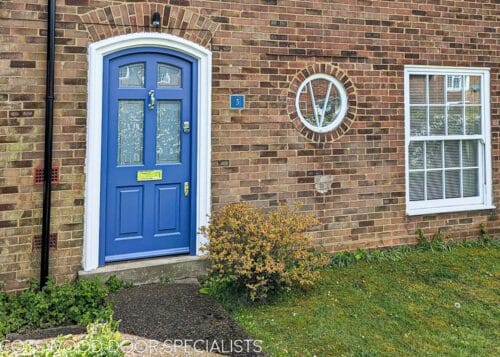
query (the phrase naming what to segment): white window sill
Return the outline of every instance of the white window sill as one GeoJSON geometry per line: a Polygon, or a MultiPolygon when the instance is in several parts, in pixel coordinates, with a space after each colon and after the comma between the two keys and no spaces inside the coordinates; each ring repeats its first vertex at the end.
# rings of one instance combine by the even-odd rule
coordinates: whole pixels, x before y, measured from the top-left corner
{"type": "Polygon", "coordinates": [[[443,213],[464,212],[468,211],[489,210],[497,208],[493,205],[477,204],[476,205],[458,206],[437,207],[433,207],[414,209],[407,208],[406,214],[409,216],[425,215],[443,213]]]}

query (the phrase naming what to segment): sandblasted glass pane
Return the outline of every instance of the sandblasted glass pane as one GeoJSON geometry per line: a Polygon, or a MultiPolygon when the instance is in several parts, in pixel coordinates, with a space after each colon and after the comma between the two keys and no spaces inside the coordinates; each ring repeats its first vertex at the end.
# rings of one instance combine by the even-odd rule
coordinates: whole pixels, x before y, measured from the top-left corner
{"type": "Polygon", "coordinates": [[[477,106],[466,106],[465,109],[465,118],[466,122],[465,124],[466,130],[466,134],[469,135],[481,134],[481,107],[477,106]]]}
{"type": "Polygon", "coordinates": [[[426,99],[427,95],[426,91],[427,85],[426,86],[427,75],[410,75],[410,104],[426,104],[426,99]]]}
{"type": "Polygon", "coordinates": [[[440,141],[430,141],[426,143],[427,168],[430,169],[438,168],[442,168],[442,142],[440,141]]]}
{"type": "Polygon", "coordinates": [[[446,104],[445,95],[445,75],[429,75],[429,104],[446,104]]]}
{"type": "Polygon", "coordinates": [[[424,172],[410,172],[409,177],[410,199],[410,201],[420,201],[425,199],[425,179],[424,172]]]}
{"type": "Polygon", "coordinates": [[[465,167],[477,167],[478,165],[478,141],[472,140],[464,140],[466,141],[462,141],[462,166],[465,167]]]}
{"type": "Polygon", "coordinates": [[[481,77],[479,76],[466,76],[465,79],[465,100],[466,104],[481,104],[481,77]]]}
{"type": "Polygon", "coordinates": [[[144,101],[140,100],[119,100],[118,127],[118,165],[137,165],[143,163],[143,142],[144,120],[144,101]]]}
{"type": "Polygon", "coordinates": [[[445,148],[444,146],[445,154],[445,167],[448,168],[453,168],[460,167],[460,141],[454,140],[452,141],[445,141],[445,148]]]}
{"type": "Polygon", "coordinates": [[[445,106],[439,106],[435,107],[429,107],[429,123],[430,135],[445,135],[445,106]]]}
{"type": "Polygon", "coordinates": [[[467,170],[463,170],[463,196],[466,197],[474,197],[479,195],[479,188],[478,169],[465,169],[467,170]]]}
{"type": "Polygon", "coordinates": [[[409,146],[409,162],[410,170],[424,169],[424,142],[411,142],[409,146]]]}
{"type": "Polygon", "coordinates": [[[460,170],[446,170],[445,172],[446,198],[460,198],[461,196],[460,170]]]}
{"type": "Polygon", "coordinates": [[[441,170],[437,171],[429,171],[427,174],[427,199],[430,200],[439,199],[443,199],[443,183],[442,176],[443,172],[441,170]]]}
{"type": "Polygon", "coordinates": [[[124,65],[119,68],[119,88],[144,88],[144,63],[136,63],[134,64],[124,65]]]}
{"type": "Polygon", "coordinates": [[[461,106],[451,106],[449,107],[448,108],[448,135],[462,135],[463,133],[463,107],[461,106]]]}
{"type": "Polygon", "coordinates": [[[158,64],[158,80],[157,84],[159,88],[181,87],[181,69],[168,65],[162,64],[158,64]]]}
{"type": "Polygon", "coordinates": [[[181,127],[180,123],[181,109],[181,105],[180,101],[158,101],[157,124],[156,151],[157,163],[173,163],[180,162],[180,137],[181,127]]]}
{"type": "Polygon", "coordinates": [[[418,106],[420,107],[412,107],[410,110],[410,136],[423,136],[427,135],[427,108],[418,106]]]}

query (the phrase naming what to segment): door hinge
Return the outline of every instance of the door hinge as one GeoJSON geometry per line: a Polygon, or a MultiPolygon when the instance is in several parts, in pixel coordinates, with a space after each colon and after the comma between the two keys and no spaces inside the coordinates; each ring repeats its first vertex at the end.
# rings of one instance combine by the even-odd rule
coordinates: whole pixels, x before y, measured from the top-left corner
{"type": "Polygon", "coordinates": [[[190,185],[189,182],[185,181],[187,182],[184,182],[184,194],[186,197],[189,196],[190,189],[190,185]]]}

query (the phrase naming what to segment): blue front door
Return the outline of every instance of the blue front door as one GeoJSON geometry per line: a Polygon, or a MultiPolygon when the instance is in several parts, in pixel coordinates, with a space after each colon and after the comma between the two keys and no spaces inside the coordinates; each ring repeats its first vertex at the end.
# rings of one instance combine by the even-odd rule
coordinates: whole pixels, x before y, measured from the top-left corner
{"type": "Polygon", "coordinates": [[[106,57],[104,64],[104,79],[102,157],[101,236],[100,263],[139,258],[194,252],[193,214],[195,201],[193,197],[195,182],[194,148],[195,144],[196,104],[193,89],[197,79],[196,62],[186,56],[166,50],[152,48],[122,51],[106,57]]]}

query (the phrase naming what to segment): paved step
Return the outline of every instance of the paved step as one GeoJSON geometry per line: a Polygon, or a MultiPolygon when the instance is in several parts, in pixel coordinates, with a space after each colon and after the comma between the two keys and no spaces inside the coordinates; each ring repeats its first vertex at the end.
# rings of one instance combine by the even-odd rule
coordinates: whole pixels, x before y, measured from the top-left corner
{"type": "Polygon", "coordinates": [[[113,275],[127,282],[137,285],[148,284],[162,281],[165,282],[190,282],[197,281],[198,278],[206,276],[206,270],[209,266],[209,262],[205,257],[193,256],[177,256],[173,257],[167,257],[129,261],[109,264],[92,271],[80,271],[78,274],[80,278],[87,279],[92,279],[100,276],[104,281],[113,275]]]}

